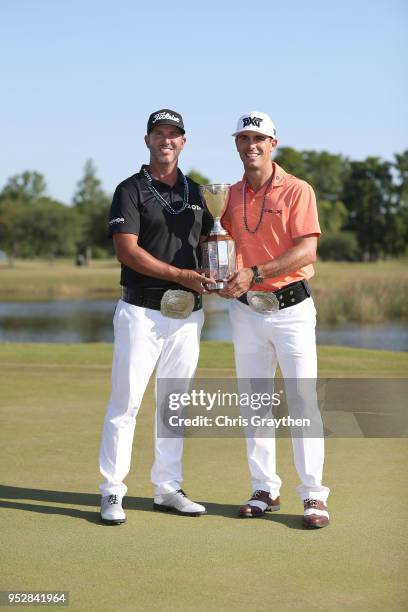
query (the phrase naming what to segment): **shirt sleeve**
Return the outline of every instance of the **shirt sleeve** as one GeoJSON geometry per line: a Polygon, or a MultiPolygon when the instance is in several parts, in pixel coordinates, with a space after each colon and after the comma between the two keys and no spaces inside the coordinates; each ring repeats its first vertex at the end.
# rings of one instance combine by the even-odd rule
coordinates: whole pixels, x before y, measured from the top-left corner
{"type": "Polygon", "coordinates": [[[116,189],[113,197],[109,215],[108,230],[108,235],[111,236],[115,233],[126,233],[138,235],[140,230],[140,215],[136,192],[132,194],[126,185],[119,185],[116,189]]]}
{"type": "Polygon", "coordinates": [[[318,219],[317,207],[315,194],[312,187],[307,183],[303,181],[299,181],[291,206],[290,219],[290,227],[292,238],[300,238],[307,235],[315,235],[320,236],[321,231],[318,219]]]}

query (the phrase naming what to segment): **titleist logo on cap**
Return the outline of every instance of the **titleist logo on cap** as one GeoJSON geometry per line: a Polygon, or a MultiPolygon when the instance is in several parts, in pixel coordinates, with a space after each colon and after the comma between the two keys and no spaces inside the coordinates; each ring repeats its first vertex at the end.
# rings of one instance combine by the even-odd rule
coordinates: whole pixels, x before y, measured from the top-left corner
{"type": "Polygon", "coordinates": [[[162,125],[170,125],[174,126],[180,130],[184,134],[185,132],[183,120],[181,115],[177,112],[171,109],[163,108],[153,112],[149,117],[147,125],[147,133],[149,134],[151,130],[157,126],[162,125]]]}
{"type": "Polygon", "coordinates": [[[167,119],[179,123],[180,121],[179,117],[176,116],[166,112],[167,113],[157,113],[153,118],[152,123],[156,123],[159,120],[167,119]]]}
{"type": "Polygon", "coordinates": [[[245,117],[242,119],[243,123],[243,127],[247,127],[248,125],[252,125],[257,127],[259,128],[261,123],[263,120],[262,118],[258,117],[252,117],[248,116],[250,117],[245,117]]]}

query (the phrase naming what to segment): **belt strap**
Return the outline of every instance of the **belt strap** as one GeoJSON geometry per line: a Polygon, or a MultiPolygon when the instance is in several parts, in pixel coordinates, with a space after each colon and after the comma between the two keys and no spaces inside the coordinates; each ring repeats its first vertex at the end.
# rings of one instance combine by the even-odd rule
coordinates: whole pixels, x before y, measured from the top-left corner
{"type": "MultiPolygon", "coordinates": [[[[125,302],[134,305],[155,310],[160,310],[161,306],[161,300],[164,294],[169,288],[145,289],[133,289],[122,286],[121,299],[125,302]]],[[[191,292],[194,295],[195,301],[193,312],[202,309],[202,299],[201,295],[191,292]]]]}
{"type": "MultiPolygon", "coordinates": [[[[311,295],[311,290],[306,280],[301,280],[290,284],[273,293],[277,298],[279,302],[279,309],[283,309],[297,304],[303,301],[311,295]]],[[[236,299],[247,305],[248,304],[246,293],[236,299]]]]}

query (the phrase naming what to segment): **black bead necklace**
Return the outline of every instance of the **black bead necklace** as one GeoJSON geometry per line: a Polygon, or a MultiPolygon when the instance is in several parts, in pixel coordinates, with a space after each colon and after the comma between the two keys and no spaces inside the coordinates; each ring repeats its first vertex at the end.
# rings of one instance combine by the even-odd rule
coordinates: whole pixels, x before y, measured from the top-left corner
{"type": "Polygon", "coordinates": [[[183,179],[184,185],[183,201],[181,205],[178,209],[174,209],[170,203],[166,201],[160,193],[155,188],[152,183],[152,177],[146,168],[142,168],[142,172],[144,176],[146,185],[149,190],[162,207],[169,213],[173,215],[177,215],[184,211],[189,205],[189,191],[187,179],[183,173],[181,173],[183,179]]]}

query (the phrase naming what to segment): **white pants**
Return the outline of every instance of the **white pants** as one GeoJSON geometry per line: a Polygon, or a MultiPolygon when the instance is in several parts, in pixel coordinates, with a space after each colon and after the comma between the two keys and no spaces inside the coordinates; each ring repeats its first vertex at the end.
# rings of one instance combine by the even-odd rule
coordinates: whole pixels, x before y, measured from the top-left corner
{"type": "MultiPolygon", "coordinates": [[[[123,481],[130,470],[133,439],[137,416],[147,384],[155,367],[157,379],[170,379],[175,378],[190,379],[194,374],[198,360],[200,335],[204,320],[203,310],[194,311],[188,318],[180,320],[165,317],[158,311],[131,305],[119,300],[114,317],[114,351],[112,371],[112,391],[105,418],[100,453],[100,470],[105,480],[99,487],[103,496],[113,494],[124,496],[128,490],[123,481]]],[[[155,431],[155,460],[151,472],[151,478],[157,495],[179,490],[182,479],[182,466],[183,438],[158,438],[155,431]]]]}
{"type": "MultiPolygon", "coordinates": [[[[237,300],[232,301],[230,308],[230,316],[232,325],[237,379],[265,378],[273,380],[278,362],[285,379],[315,379],[317,375],[317,364],[315,335],[316,311],[312,298],[307,298],[303,302],[269,315],[258,314],[237,300]]],[[[322,484],[322,478],[324,458],[324,442],[323,435],[316,437],[292,437],[292,442],[295,466],[301,482],[297,489],[302,500],[310,498],[326,501],[330,490],[322,484]]],[[[275,437],[247,437],[246,441],[248,461],[253,491],[259,489],[270,492],[272,499],[279,495],[281,481],[276,471],[275,437]]],[[[290,399],[288,396],[288,408],[291,413],[290,399]]],[[[317,398],[311,398],[315,403],[317,408],[317,398]]]]}

